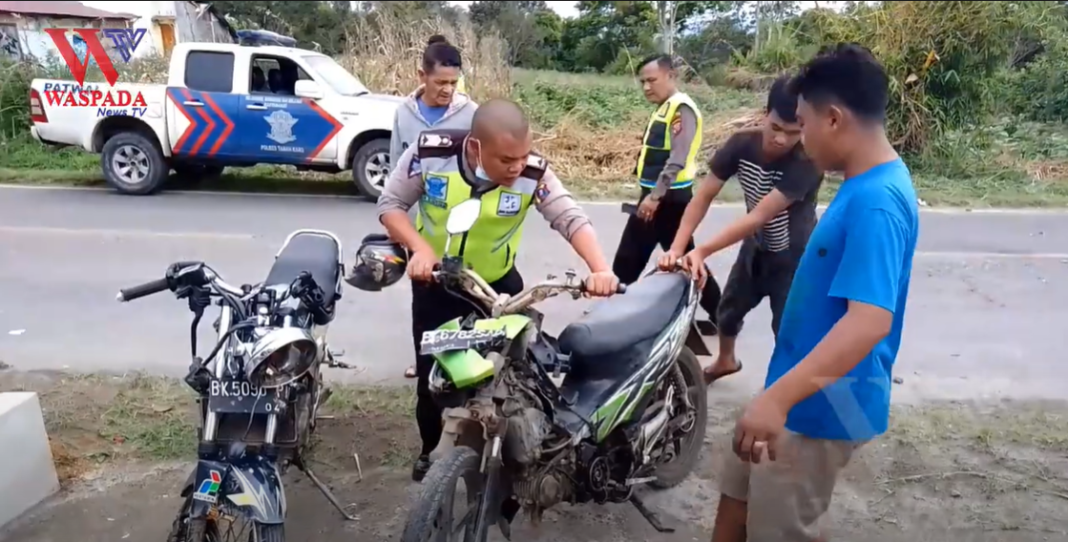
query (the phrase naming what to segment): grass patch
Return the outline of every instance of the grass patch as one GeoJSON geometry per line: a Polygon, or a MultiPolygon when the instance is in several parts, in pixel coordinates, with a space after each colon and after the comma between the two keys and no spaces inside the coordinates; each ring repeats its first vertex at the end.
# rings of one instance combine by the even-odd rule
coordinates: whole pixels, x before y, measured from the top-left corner
{"type": "MultiPolygon", "coordinates": [[[[32,391],[38,393],[61,481],[78,478],[101,464],[118,461],[169,461],[195,457],[197,428],[199,423],[195,394],[180,379],[133,374],[124,375],[5,371],[0,374],[0,391],[32,391]]],[[[417,439],[414,430],[414,387],[354,386],[330,384],[333,394],[325,406],[316,432],[312,457],[320,463],[348,468],[354,452],[360,454],[363,469],[378,466],[397,467],[413,458],[417,439]]]]}

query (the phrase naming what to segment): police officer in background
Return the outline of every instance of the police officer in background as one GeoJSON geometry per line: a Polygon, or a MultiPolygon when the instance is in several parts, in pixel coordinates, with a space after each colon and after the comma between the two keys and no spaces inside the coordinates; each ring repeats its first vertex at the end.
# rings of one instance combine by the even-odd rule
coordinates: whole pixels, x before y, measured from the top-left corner
{"type": "MultiPolygon", "coordinates": [[[[677,74],[670,55],[658,55],[646,58],[640,66],[639,76],[646,99],[657,106],[651,117],[645,132],[636,170],[641,192],[637,213],[629,218],[622,235],[612,268],[623,284],[630,284],[639,279],[657,245],[666,251],[671,248],[687,205],[692,198],[692,188],[697,172],[697,156],[701,148],[703,121],[698,106],[688,95],[679,91],[677,85],[677,74]]],[[[718,305],[721,293],[717,282],[709,275],[702,292],[701,305],[708,314],[713,327],[702,331],[714,333],[718,305]]],[[[687,249],[692,251],[694,244],[691,236],[687,249]]]]}
{"type": "MultiPolygon", "coordinates": [[[[412,333],[416,350],[417,394],[416,417],[422,442],[421,453],[413,468],[412,479],[420,482],[430,468],[429,455],[442,436],[442,410],[430,396],[428,381],[434,359],[418,354],[423,332],[434,330],[454,318],[464,318],[475,310],[470,303],[446,291],[439,283],[433,282],[432,272],[443,256],[447,237],[445,225],[451,208],[475,196],[482,200],[481,216],[465,236],[463,260],[498,292],[514,295],[524,290],[523,280],[515,266],[525,216],[531,208],[535,208],[584,260],[591,271],[585,286],[591,296],[608,296],[616,292],[619,282],[608,266],[589,219],[548,166],[547,160],[531,152],[532,134],[527,119],[518,104],[498,98],[481,105],[474,115],[471,131],[435,130],[424,132],[415,145],[408,148],[397,163],[378,202],[379,217],[392,239],[406,246],[412,254],[407,267],[412,283],[412,333]],[[419,210],[414,227],[407,211],[418,202],[419,210]]],[[[460,249],[455,242],[449,249],[454,253],[460,249]]]]}

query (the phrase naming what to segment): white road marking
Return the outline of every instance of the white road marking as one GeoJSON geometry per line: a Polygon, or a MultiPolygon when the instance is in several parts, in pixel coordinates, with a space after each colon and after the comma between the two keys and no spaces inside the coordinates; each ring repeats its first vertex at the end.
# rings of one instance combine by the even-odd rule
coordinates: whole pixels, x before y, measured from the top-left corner
{"type": "Polygon", "coordinates": [[[143,230],[88,229],[42,227],[0,226],[0,233],[27,234],[101,236],[128,237],[152,237],[218,239],[249,241],[255,239],[254,235],[244,234],[205,232],[163,232],[143,230]]]}
{"type": "MultiPolygon", "coordinates": [[[[939,207],[921,207],[920,213],[949,214],[999,214],[1022,215],[1068,215],[1068,209],[1064,208],[981,208],[939,207]]],[[[181,190],[167,190],[166,194],[193,195],[208,195],[254,197],[335,199],[367,201],[364,197],[351,195],[271,193],[216,191],[181,190]]],[[[110,188],[44,185],[21,185],[0,183],[0,189],[27,190],[90,191],[114,191],[110,188]]],[[[579,201],[582,206],[619,206],[625,201],[579,201]]],[[[744,202],[715,202],[714,207],[721,208],[744,209],[744,202]]],[[[822,203],[817,209],[825,210],[827,205],[822,203]]],[[[626,203],[634,203],[628,199],[626,203]]]]}

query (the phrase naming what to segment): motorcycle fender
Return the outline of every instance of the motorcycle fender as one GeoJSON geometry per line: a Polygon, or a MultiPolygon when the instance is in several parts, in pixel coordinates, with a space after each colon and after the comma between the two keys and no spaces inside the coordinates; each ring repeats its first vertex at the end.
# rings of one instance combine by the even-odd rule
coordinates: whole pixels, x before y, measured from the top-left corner
{"type": "Polygon", "coordinates": [[[206,460],[200,460],[183,494],[192,497],[191,518],[207,517],[213,508],[221,502],[228,501],[254,521],[266,524],[284,524],[286,513],[286,500],[280,475],[274,462],[261,457],[246,457],[232,463],[206,460]]]}
{"type": "Polygon", "coordinates": [[[696,356],[711,356],[712,353],[704,341],[695,323],[691,325],[685,344],[696,356]]]}

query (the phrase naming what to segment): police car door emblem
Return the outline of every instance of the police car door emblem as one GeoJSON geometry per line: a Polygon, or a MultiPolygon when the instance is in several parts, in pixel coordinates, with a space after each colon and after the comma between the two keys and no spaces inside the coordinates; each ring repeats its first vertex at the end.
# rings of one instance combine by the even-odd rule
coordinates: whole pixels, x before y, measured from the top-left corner
{"type": "Polygon", "coordinates": [[[521,197],[517,194],[502,192],[500,196],[497,212],[498,216],[507,217],[518,215],[521,208],[521,197]]]}
{"type": "Polygon", "coordinates": [[[292,133],[292,128],[299,120],[295,118],[287,111],[280,109],[276,109],[269,115],[263,118],[270,126],[270,130],[267,135],[268,138],[279,144],[285,144],[293,141],[297,139],[292,133]]]}

